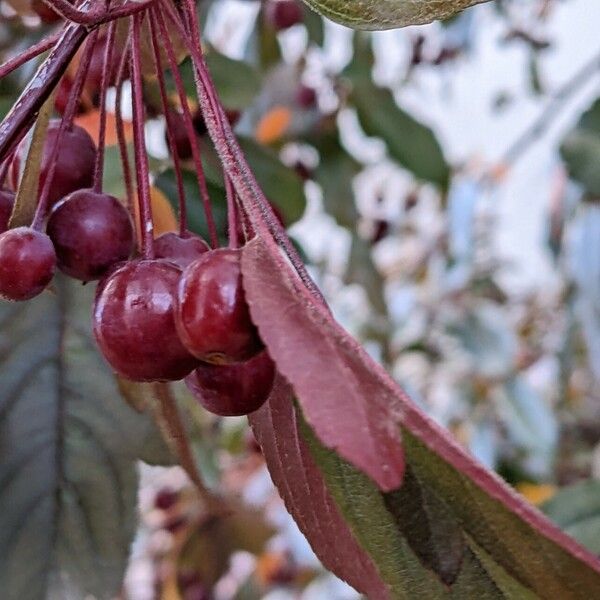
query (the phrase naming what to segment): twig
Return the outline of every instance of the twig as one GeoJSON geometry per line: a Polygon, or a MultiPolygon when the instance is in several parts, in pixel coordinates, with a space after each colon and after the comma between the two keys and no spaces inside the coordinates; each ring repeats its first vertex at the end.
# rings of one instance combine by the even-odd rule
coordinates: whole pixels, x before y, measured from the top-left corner
{"type": "Polygon", "coordinates": [[[563,84],[552,98],[547,106],[538,117],[507,149],[500,160],[499,165],[502,169],[506,169],[513,165],[547,129],[548,126],[562,110],[567,102],[596,72],[600,71],[600,52],[598,52],[575,73],[568,81],[563,84]]]}
{"type": "Polygon", "coordinates": [[[182,467],[193,482],[206,506],[207,511],[213,515],[221,515],[229,512],[229,508],[225,504],[223,499],[217,496],[207,488],[197,468],[196,463],[189,445],[184,425],[175,400],[168,385],[163,383],[157,383],[152,386],[158,403],[157,410],[159,418],[159,426],[176,455],[182,467]]]}

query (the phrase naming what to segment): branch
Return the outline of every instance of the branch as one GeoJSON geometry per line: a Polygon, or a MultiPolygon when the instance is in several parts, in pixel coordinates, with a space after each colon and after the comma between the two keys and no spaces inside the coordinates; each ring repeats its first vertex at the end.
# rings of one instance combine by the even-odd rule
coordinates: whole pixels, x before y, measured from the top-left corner
{"type": "Polygon", "coordinates": [[[196,487],[209,513],[214,516],[228,514],[230,510],[223,499],[217,496],[207,488],[199,472],[191,449],[189,445],[185,428],[174,397],[168,385],[163,383],[157,383],[152,386],[155,396],[158,401],[155,411],[158,420],[158,424],[167,442],[175,454],[180,464],[196,487]]]}
{"type": "Polygon", "coordinates": [[[60,32],[56,32],[30,47],[26,50],[13,58],[8,60],[0,66],[0,80],[30,60],[38,56],[53,47],[60,37],[60,32]]]}
{"type": "Polygon", "coordinates": [[[600,68],[600,52],[598,52],[575,73],[568,81],[563,84],[552,98],[547,106],[538,117],[509,147],[505,152],[499,162],[500,169],[505,170],[514,164],[544,133],[553,120],[557,117],[568,101],[600,68]]]}
{"type": "Polygon", "coordinates": [[[74,23],[91,27],[96,27],[104,23],[125,17],[131,16],[151,6],[155,0],[147,0],[144,2],[129,2],[117,8],[113,9],[99,8],[87,11],[75,7],[67,0],[43,0],[46,5],[66,19],[74,23]]]}
{"type": "Polygon", "coordinates": [[[1,164],[16,147],[32,125],[39,111],[54,89],[77,51],[89,33],[87,28],[81,25],[69,24],[63,30],[52,51],[39,67],[36,73],[27,85],[0,125],[0,162],[1,164]]]}

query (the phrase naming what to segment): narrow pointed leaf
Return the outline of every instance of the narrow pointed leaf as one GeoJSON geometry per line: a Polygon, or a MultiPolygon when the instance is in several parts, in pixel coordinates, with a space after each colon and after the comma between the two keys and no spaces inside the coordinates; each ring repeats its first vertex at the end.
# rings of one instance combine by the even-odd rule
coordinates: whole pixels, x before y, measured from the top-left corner
{"type": "Polygon", "coordinates": [[[545,514],[557,524],[590,550],[596,554],[600,554],[600,480],[590,480],[573,485],[561,490],[541,507],[545,514]]]}
{"type": "MultiPolygon", "coordinates": [[[[257,238],[245,247],[242,264],[244,283],[253,318],[280,372],[291,383],[307,426],[298,428],[307,444],[329,491],[359,544],[375,564],[383,583],[392,591],[392,597],[414,597],[414,590],[423,597],[434,598],[448,593],[457,598],[480,596],[487,598],[588,598],[600,584],[600,561],[559,530],[504,483],[473,460],[444,431],[422,414],[385,373],[332,319],[326,308],[312,298],[269,241],[257,238]],[[406,474],[402,480],[401,457],[406,461],[406,474]]],[[[261,436],[271,444],[265,455],[276,454],[281,463],[278,486],[285,498],[297,475],[290,446],[280,439],[279,425],[275,423],[261,436]]],[[[315,535],[305,522],[314,494],[297,490],[295,505],[290,508],[323,560],[332,542],[323,532],[315,535]]]]}
{"type": "Polygon", "coordinates": [[[307,444],[298,431],[297,414],[293,407],[290,386],[279,376],[269,402],[260,410],[252,414],[250,419],[254,432],[266,458],[270,473],[289,511],[325,566],[357,589],[362,590],[371,597],[383,600],[389,597],[387,588],[381,579],[373,561],[360,546],[328,490],[319,469],[311,455],[307,444]]]}
{"type": "Polygon", "coordinates": [[[284,283],[279,272],[279,265],[263,246],[258,238],[245,247],[243,258],[244,283],[253,319],[283,375],[292,382],[301,402],[307,420],[322,442],[369,475],[384,490],[396,489],[401,483],[404,465],[399,429],[396,425],[400,415],[392,413],[399,408],[393,391],[382,386],[360,359],[363,350],[344,333],[331,327],[329,314],[311,310],[293,286],[284,283]]]}

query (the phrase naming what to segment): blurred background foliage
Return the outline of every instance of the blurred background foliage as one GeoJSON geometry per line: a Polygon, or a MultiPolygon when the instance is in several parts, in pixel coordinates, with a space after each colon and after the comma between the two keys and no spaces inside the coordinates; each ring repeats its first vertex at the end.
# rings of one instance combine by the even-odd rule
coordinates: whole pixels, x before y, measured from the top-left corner
{"type": "MultiPolygon", "coordinates": [[[[563,13],[572,10],[598,12],[593,0],[501,0],[467,11],[446,22],[384,34],[350,34],[303,7],[303,22],[277,33],[264,16],[265,2],[201,0],[197,5],[205,27],[207,60],[217,87],[259,181],[306,258],[338,319],[386,366],[419,405],[454,434],[461,444],[525,495],[583,543],[600,554],[600,144],[599,48],[581,48],[584,60],[567,72],[547,74],[544,57],[564,51],[552,34],[563,13]],[[518,84],[487,97],[472,93],[494,120],[534,97],[529,127],[511,127],[512,144],[488,156],[471,146],[461,153],[441,134],[440,115],[414,101],[435,94],[438,105],[453,96],[455,86],[478,86],[478,80],[458,81],[466,65],[481,58],[483,37],[506,53],[518,46],[521,72],[509,65],[518,84]],[[551,144],[552,166],[543,174],[553,182],[537,182],[512,203],[516,221],[526,221],[533,205],[544,210],[545,234],[538,239],[498,238],[503,188],[537,143],[551,144]],[[542,256],[544,276],[530,283],[507,257],[506,244],[538,245],[531,272],[542,256]],[[568,107],[557,144],[543,137],[568,107]],[[580,109],[571,102],[592,81],[596,87],[580,109]]],[[[353,598],[353,592],[323,572],[274,492],[259,452],[244,419],[221,420],[208,415],[178,389],[200,469],[210,482],[245,502],[233,522],[207,519],[197,496],[180,468],[140,466],[139,505],[142,517],[122,592],[123,597],[176,599],[223,598],[353,598]]],[[[174,173],[164,141],[164,120],[159,117],[149,119],[146,130],[153,174],[153,206],[163,232],[175,225],[176,188],[174,173]]],[[[1,0],[0,60],[38,40],[48,30],[13,0],[1,0]]],[[[202,134],[203,158],[220,231],[225,235],[226,211],[223,183],[211,143],[202,134]]],[[[4,115],[35,68],[31,63],[0,82],[0,116],[4,115]]],[[[207,235],[191,164],[185,164],[184,182],[188,193],[191,229],[207,235]]],[[[115,147],[108,149],[105,188],[115,195],[125,193],[115,147]]],[[[151,77],[144,84],[150,117],[159,93],[151,77]]],[[[461,116],[463,127],[476,127],[481,107],[461,116]]],[[[78,119],[92,130],[96,113],[93,107],[78,119]]],[[[185,85],[193,91],[192,69],[183,63],[185,85]]]]}

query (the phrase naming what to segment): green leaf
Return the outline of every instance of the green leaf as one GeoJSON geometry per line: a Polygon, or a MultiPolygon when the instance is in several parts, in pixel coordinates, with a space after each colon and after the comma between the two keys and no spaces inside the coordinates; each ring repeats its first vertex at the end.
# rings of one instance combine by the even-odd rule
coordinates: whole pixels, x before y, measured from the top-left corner
{"type": "Polygon", "coordinates": [[[243,61],[231,59],[211,48],[205,55],[206,62],[214,82],[220,99],[226,108],[234,110],[241,110],[247,108],[261,89],[261,80],[258,72],[249,64],[243,61]]]}
{"type": "Polygon", "coordinates": [[[319,151],[320,161],[314,172],[314,178],[321,186],[323,194],[323,204],[326,211],[335,218],[338,224],[351,230],[355,229],[358,215],[354,199],[354,194],[352,185],[354,176],[360,171],[360,164],[345,151],[341,145],[337,132],[318,139],[316,145],[319,151]]]}
{"type": "Polygon", "coordinates": [[[445,190],[448,186],[450,170],[438,141],[431,129],[421,123],[398,106],[391,91],[374,85],[371,81],[362,78],[354,86],[350,97],[356,109],[361,124],[366,135],[379,137],[385,141],[392,158],[420,179],[433,183],[445,190]]]}
{"type": "Polygon", "coordinates": [[[256,178],[266,197],[281,210],[287,227],[302,217],[306,206],[306,200],[303,181],[296,172],[282,163],[274,151],[259,144],[251,138],[241,137],[238,141],[256,178]]]}
{"type": "Polygon", "coordinates": [[[307,32],[309,41],[321,47],[323,46],[324,40],[324,23],[322,17],[311,9],[306,9],[304,12],[304,17],[303,22],[307,32]]]}
{"type": "Polygon", "coordinates": [[[371,598],[573,598],[588,599],[600,585],[600,561],[559,530],[492,473],[486,470],[415,406],[371,357],[332,319],[326,307],[311,297],[271,240],[259,236],[245,246],[242,259],[245,292],[254,321],[286,385],[278,381],[267,404],[250,418],[273,479],[289,509],[324,565],[371,598]],[[291,403],[292,389],[299,406],[291,403]],[[313,461],[305,456],[307,444],[313,461]]]}
{"type": "Polygon", "coordinates": [[[597,584],[598,575],[562,548],[527,525],[499,501],[488,496],[466,476],[453,469],[407,430],[402,431],[407,460],[407,469],[403,485],[396,491],[382,493],[370,478],[321,444],[289,396],[290,390],[278,382],[270,401],[250,419],[275,482],[287,506],[319,557],[328,568],[369,597],[406,599],[467,598],[530,600],[537,598],[587,598],[597,584]]]}
{"type": "Polygon", "coordinates": [[[582,116],[575,128],[569,132],[563,141],[560,150],[562,158],[566,165],[570,176],[584,187],[586,192],[594,196],[600,196],[600,97],[593,104],[582,116]]]}
{"type": "Polygon", "coordinates": [[[30,302],[19,304],[0,303],[0,437],[2,444],[0,463],[0,582],[5,600],[41,600],[47,598],[84,597],[89,594],[101,599],[114,597],[120,588],[135,528],[137,497],[137,458],[164,463],[168,455],[152,422],[129,407],[121,398],[113,375],[95,349],[90,330],[90,312],[95,288],[56,278],[55,293],[46,292],[30,302]]]}
{"type": "MultiPolygon", "coordinates": [[[[251,104],[261,88],[261,79],[259,73],[247,62],[230,58],[220,53],[213,48],[209,48],[205,55],[205,59],[220,99],[226,109],[235,110],[244,110],[251,104]]],[[[190,97],[194,98],[196,94],[194,71],[191,60],[188,58],[179,66],[186,93],[190,97]]],[[[173,88],[172,76],[168,73],[169,86],[173,88]]]]}
{"type": "Polygon", "coordinates": [[[546,515],[583,545],[596,554],[600,554],[600,480],[590,480],[567,487],[561,490],[541,507],[546,515]]]}
{"type": "Polygon", "coordinates": [[[382,30],[427,23],[437,19],[445,19],[466,8],[487,0],[303,0],[313,9],[332,20],[356,29],[375,30],[382,30]]]}

